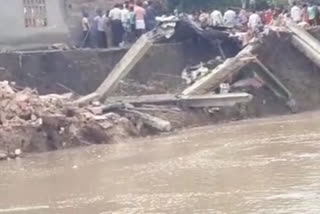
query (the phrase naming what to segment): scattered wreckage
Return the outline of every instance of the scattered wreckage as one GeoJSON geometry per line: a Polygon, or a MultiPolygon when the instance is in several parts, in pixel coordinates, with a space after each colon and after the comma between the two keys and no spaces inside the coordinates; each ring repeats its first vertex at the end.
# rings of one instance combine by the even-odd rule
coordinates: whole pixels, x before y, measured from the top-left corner
{"type": "MultiPolygon", "coordinates": [[[[175,127],[170,121],[170,116],[163,116],[162,112],[169,113],[178,113],[187,109],[224,108],[239,105],[247,105],[254,97],[244,88],[249,86],[255,88],[266,86],[274,95],[285,103],[293,112],[297,111],[296,103],[291,92],[286,87],[263,62],[259,57],[259,51],[264,44],[263,39],[252,41],[244,47],[234,56],[227,58],[221,45],[224,42],[235,42],[234,34],[227,31],[214,29],[204,30],[195,23],[185,18],[170,17],[162,20],[161,24],[153,31],[141,36],[114,68],[97,90],[87,96],[79,97],[69,93],[61,95],[53,94],[40,96],[36,90],[26,89],[18,90],[14,84],[7,82],[0,82],[0,135],[1,139],[0,148],[0,160],[18,157],[24,152],[40,152],[66,148],[83,145],[113,143],[132,136],[142,136],[146,134],[172,131],[175,127]],[[220,56],[196,66],[188,66],[182,73],[182,78],[189,85],[179,94],[163,94],[136,96],[115,97],[111,94],[117,87],[120,81],[127,76],[138,61],[142,59],[154,42],[165,41],[178,37],[184,36],[191,33],[205,39],[219,50],[220,56]],[[252,73],[248,66],[256,66],[252,75],[246,73],[252,73]],[[246,74],[239,77],[241,72],[246,74]]],[[[305,31],[291,24],[288,28],[292,33],[292,43],[319,67],[319,42],[305,31]]],[[[265,35],[266,40],[269,35],[265,35]]]]}

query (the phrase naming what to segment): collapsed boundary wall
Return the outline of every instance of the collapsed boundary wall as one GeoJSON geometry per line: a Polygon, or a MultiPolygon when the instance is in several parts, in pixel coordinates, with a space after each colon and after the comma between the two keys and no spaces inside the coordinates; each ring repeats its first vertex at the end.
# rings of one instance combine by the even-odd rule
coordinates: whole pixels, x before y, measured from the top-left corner
{"type": "MultiPolygon", "coordinates": [[[[63,51],[37,51],[4,53],[0,53],[0,80],[14,81],[18,86],[36,88],[43,94],[50,93],[63,93],[73,91],[81,95],[88,94],[96,89],[111,71],[114,66],[128,50],[126,49],[119,49],[97,50],[93,49],[83,50],[77,50],[63,51]]],[[[218,55],[219,51],[209,48],[204,44],[179,43],[155,44],[144,58],[138,63],[130,74],[119,86],[116,95],[133,95],[181,92],[184,87],[180,75],[185,66],[197,64],[201,61],[212,59],[218,55]]],[[[259,58],[284,84],[291,91],[300,111],[314,110],[320,108],[320,70],[300,52],[291,45],[290,36],[286,33],[279,33],[270,37],[263,46],[263,50],[259,52],[259,58]]],[[[258,106],[254,105],[254,116],[263,116],[271,114],[282,114],[289,111],[273,98],[271,93],[263,91],[263,99],[253,100],[253,103],[257,102],[258,106]]],[[[320,40],[320,28],[314,28],[309,31],[320,40]]]]}
{"type": "MultiPolygon", "coordinates": [[[[63,93],[72,91],[82,95],[94,91],[111,71],[114,66],[126,52],[126,49],[113,49],[111,50],[91,50],[45,51],[5,53],[0,54],[0,80],[15,81],[14,89],[10,88],[7,82],[2,82],[3,91],[2,98],[2,118],[0,150],[4,150],[2,159],[19,155],[21,151],[26,152],[42,152],[84,145],[118,142],[128,136],[144,136],[154,133],[140,125],[142,121],[150,126],[171,124],[173,128],[210,124],[218,122],[239,119],[289,113],[290,109],[283,100],[279,99],[266,83],[261,87],[250,90],[246,96],[254,97],[249,103],[219,108],[185,108],[181,105],[177,108],[131,105],[123,109],[110,105],[74,109],[67,105],[62,109],[59,102],[51,109],[46,109],[55,99],[59,101],[58,95],[39,96],[29,88],[19,92],[19,87],[29,87],[36,88],[42,93],[63,93]],[[117,109],[103,116],[92,112],[107,107],[117,109]],[[138,109],[142,111],[157,111],[156,115],[137,112],[138,109]],[[102,123],[98,123],[101,119],[106,120],[102,123]],[[49,116],[48,111],[54,111],[49,116]],[[150,124],[155,121],[160,123],[150,124]]],[[[129,75],[119,85],[114,95],[131,95],[152,94],[153,100],[156,93],[173,93],[171,98],[176,98],[175,93],[180,94],[184,88],[180,75],[184,67],[214,58],[218,55],[218,51],[195,43],[191,44],[159,44],[154,46],[134,68],[129,75]]],[[[262,40],[263,44],[252,53],[257,58],[273,73],[290,92],[300,111],[318,110],[320,106],[320,69],[291,45],[291,39],[289,34],[285,32],[274,32],[262,40]]],[[[233,78],[240,80],[250,77],[250,73],[255,72],[258,68],[250,65],[244,67],[233,78]]],[[[312,29],[311,33],[318,39],[319,29],[312,29]]]]}
{"type": "MultiPolygon", "coordinates": [[[[95,90],[112,70],[115,65],[123,56],[127,50],[126,48],[117,48],[113,49],[91,49],[60,51],[59,50],[0,53],[0,80],[6,80],[16,82],[18,86],[25,87],[37,88],[41,94],[52,93],[64,93],[68,92],[68,88],[81,95],[87,94],[95,90]]],[[[216,51],[200,46],[196,46],[191,44],[173,43],[168,44],[160,44],[154,45],[141,62],[137,64],[128,79],[136,81],[141,84],[150,84],[149,80],[160,81],[164,83],[163,87],[174,92],[181,81],[180,76],[181,72],[186,65],[196,64],[200,61],[205,61],[211,58],[211,56],[215,56],[216,51]]],[[[125,94],[131,90],[128,90],[125,94]]]]}

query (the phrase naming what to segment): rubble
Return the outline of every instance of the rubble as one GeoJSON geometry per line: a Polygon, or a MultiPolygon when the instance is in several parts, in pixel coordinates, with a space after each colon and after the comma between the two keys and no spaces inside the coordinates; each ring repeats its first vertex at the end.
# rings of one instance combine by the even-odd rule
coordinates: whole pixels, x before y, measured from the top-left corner
{"type": "Polygon", "coordinates": [[[118,142],[125,138],[144,135],[150,133],[169,132],[175,128],[170,121],[170,117],[165,117],[157,116],[156,112],[168,113],[172,115],[182,113],[181,108],[198,108],[222,106],[231,106],[241,103],[246,103],[250,101],[252,96],[246,93],[196,96],[157,95],[141,96],[138,99],[130,97],[126,97],[110,99],[105,103],[94,101],[84,106],[80,107],[74,104],[75,96],[70,93],[60,95],[56,94],[39,95],[37,91],[28,88],[18,91],[8,81],[0,82],[0,160],[18,157],[27,152],[41,152],[67,148],[84,145],[114,143],[118,142]]]}
{"type": "Polygon", "coordinates": [[[114,132],[120,132],[116,135],[126,137],[134,133],[134,127],[129,120],[124,119],[123,117],[114,113],[105,114],[100,116],[92,113],[85,108],[79,108],[71,105],[72,97],[71,93],[62,95],[51,94],[43,96],[39,95],[36,90],[32,90],[28,88],[18,91],[11,87],[9,82],[0,82],[0,152],[0,159],[13,158],[21,155],[22,151],[25,152],[45,151],[71,147],[81,145],[108,143],[114,142],[114,132]]]}
{"type": "MultiPolygon", "coordinates": [[[[263,38],[247,41],[245,48],[227,59],[220,43],[224,41],[232,42],[234,37],[226,32],[213,29],[207,30],[200,28],[192,21],[183,19],[177,20],[168,19],[163,21],[162,27],[158,27],[156,31],[144,35],[135,43],[96,91],[84,97],[76,97],[73,92],[60,95],[55,94],[39,95],[37,91],[27,88],[19,90],[12,84],[8,82],[0,82],[0,160],[18,157],[26,152],[45,151],[67,148],[82,145],[114,143],[131,136],[139,136],[175,130],[179,116],[185,118],[199,110],[206,116],[223,117],[223,110],[232,108],[241,114],[245,111],[246,105],[253,100],[254,96],[265,89],[275,97],[289,106],[292,111],[296,112],[296,103],[291,92],[262,60],[259,55],[264,44],[263,38]],[[174,33],[177,28],[190,29],[200,37],[208,41],[218,49],[221,56],[195,66],[189,66],[183,71],[181,77],[189,86],[178,94],[155,94],[138,96],[110,97],[113,91],[120,85],[125,83],[124,79],[135,65],[146,53],[154,41],[163,38],[167,39],[178,36],[174,33]],[[252,87],[257,94],[242,89],[252,87]],[[246,75],[239,75],[244,71],[246,75]],[[248,66],[252,71],[248,72],[248,66]]],[[[300,50],[317,63],[318,51],[313,44],[315,40],[300,29],[293,28],[292,42],[297,41],[301,44],[300,50]]],[[[149,86],[135,85],[140,90],[150,91],[149,86]]],[[[275,29],[271,29],[263,36],[267,36],[275,29]]],[[[263,106],[266,102],[265,97],[261,97],[263,106]]]]}

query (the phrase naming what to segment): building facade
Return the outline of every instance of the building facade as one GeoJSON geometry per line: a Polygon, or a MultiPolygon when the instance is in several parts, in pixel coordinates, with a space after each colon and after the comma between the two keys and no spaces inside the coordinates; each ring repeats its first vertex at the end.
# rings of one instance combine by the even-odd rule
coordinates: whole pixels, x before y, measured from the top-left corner
{"type": "Polygon", "coordinates": [[[67,42],[69,33],[65,20],[64,7],[65,0],[0,0],[2,7],[0,7],[0,32],[1,30],[0,39],[0,47],[7,49],[28,49],[44,47],[54,43],[67,42]]]}
{"type": "Polygon", "coordinates": [[[25,49],[35,49],[47,47],[55,43],[66,43],[70,45],[79,45],[81,42],[81,34],[82,36],[81,24],[82,12],[85,11],[89,13],[92,20],[95,15],[95,13],[98,8],[104,11],[109,10],[117,3],[122,3],[126,0],[0,0],[3,6],[0,9],[0,49],[18,50],[25,49]]]}

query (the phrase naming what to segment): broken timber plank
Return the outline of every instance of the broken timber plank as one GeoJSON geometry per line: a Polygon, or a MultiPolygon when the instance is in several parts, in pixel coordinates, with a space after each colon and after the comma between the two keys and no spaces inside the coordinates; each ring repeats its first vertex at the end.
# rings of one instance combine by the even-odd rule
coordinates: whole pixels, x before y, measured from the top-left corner
{"type": "Polygon", "coordinates": [[[294,47],[298,49],[301,52],[316,65],[320,68],[320,54],[313,48],[309,45],[303,40],[301,38],[294,35],[293,35],[291,39],[291,41],[294,47]]]}
{"type": "Polygon", "coordinates": [[[245,66],[251,62],[255,59],[251,53],[255,47],[256,43],[254,43],[247,46],[234,57],[228,59],[208,74],[197,81],[192,85],[184,90],[182,93],[183,95],[204,94],[211,90],[216,89],[222,83],[228,79],[228,77],[233,75],[237,73],[245,66]]]}
{"type": "Polygon", "coordinates": [[[167,104],[176,105],[180,105],[188,107],[215,107],[232,106],[239,103],[246,103],[252,100],[252,95],[245,93],[230,93],[226,94],[216,94],[194,95],[175,95],[171,94],[151,95],[136,96],[120,97],[109,98],[106,102],[106,104],[115,103],[119,102],[122,103],[128,103],[134,105],[152,104],[157,105],[169,105],[167,104]]]}
{"type": "Polygon", "coordinates": [[[320,42],[314,37],[304,29],[298,26],[297,25],[292,23],[287,25],[288,29],[291,31],[298,37],[305,42],[305,44],[309,45],[310,47],[311,48],[319,54],[320,54],[320,42]]]}

